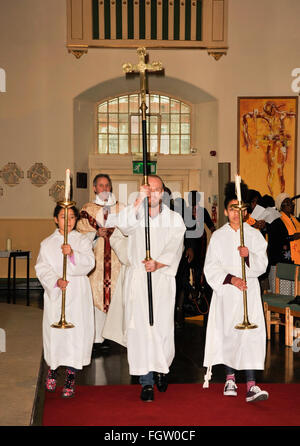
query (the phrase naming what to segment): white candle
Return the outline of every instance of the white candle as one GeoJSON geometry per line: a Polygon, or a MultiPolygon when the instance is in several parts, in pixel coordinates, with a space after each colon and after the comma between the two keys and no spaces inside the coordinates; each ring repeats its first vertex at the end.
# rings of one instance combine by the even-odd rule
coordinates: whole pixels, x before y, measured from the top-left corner
{"type": "Polygon", "coordinates": [[[65,186],[65,201],[69,201],[70,195],[70,169],[66,169],[66,173],[65,186]]]}
{"type": "Polygon", "coordinates": [[[240,189],[241,177],[238,175],[236,175],[235,178],[235,183],[236,189],[237,199],[240,203],[242,201],[241,196],[241,187],[240,189]]]}
{"type": "Polygon", "coordinates": [[[6,250],[9,251],[11,251],[12,247],[12,241],[9,237],[7,240],[7,246],[6,250]]]}

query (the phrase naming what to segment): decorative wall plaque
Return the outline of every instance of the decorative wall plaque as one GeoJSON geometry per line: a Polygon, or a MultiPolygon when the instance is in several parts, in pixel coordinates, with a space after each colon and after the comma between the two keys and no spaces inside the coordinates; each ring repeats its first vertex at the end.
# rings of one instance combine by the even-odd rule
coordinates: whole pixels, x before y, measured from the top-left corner
{"type": "Polygon", "coordinates": [[[32,184],[38,187],[40,187],[46,184],[51,177],[51,173],[47,167],[42,164],[44,163],[35,163],[27,172],[27,178],[29,178],[32,184]]]}
{"type": "Polygon", "coordinates": [[[65,186],[64,181],[56,181],[49,190],[49,194],[53,199],[55,202],[62,201],[64,200],[65,186]]]}
{"type": "Polygon", "coordinates": [[[2,178],[5,184],[9,186],[14,186],[20,183],[19,179],[24,178],[24,173],[22,169],[18,167],[16,163],[12,162],[4,166],[2,170],[0,171],[0,175],[2,178]]]}

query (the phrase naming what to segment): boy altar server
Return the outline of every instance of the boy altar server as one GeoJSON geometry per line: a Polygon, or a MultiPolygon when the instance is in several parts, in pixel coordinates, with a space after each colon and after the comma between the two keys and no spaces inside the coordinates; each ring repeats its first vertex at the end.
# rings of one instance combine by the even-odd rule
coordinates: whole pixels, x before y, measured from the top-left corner
{"type": "MultiPolygon", "coordinates": [[[[235,381],[235,370],[244,370],[247,384],[246,402],[268,399],[268,393],[257,386],[255,380],[255,370],[264,370],[266,336],[265,323],[258,277],[266,271],[268,261],[266,251],[267,243],[261,233],[246,223],[243,223],[244,235],[244,247],[240,247],[240,227],[239,210],[232,206],[238,203],[234,183],[228,183],[225,189],[225,214],[228,218],[229,222],[213,233],[209,244],[204,267],[204,271],[207,281],[212,288],[213,292],[207,326],[204,365],[208,368],[205,377],[204,387],[208,387],[208,382],[211,377],[211,366],[218,364],[225,364],[226,380],[224,390],[224,396],[237,396],[237,387],[235,381]],[[258,328],[239,330],[234,327],[242,322],[244,312],[242,291],[247,288],[247,301],[249,321],[256,324],[258,328]],[[246,282],[242,278],[241,257],[245,257],[246,267],[246,282]]],[[[245,194],[242,189],[242,199],[245,194]]],[[[246,185],[241,184],[245,190],[246,185]]]]}

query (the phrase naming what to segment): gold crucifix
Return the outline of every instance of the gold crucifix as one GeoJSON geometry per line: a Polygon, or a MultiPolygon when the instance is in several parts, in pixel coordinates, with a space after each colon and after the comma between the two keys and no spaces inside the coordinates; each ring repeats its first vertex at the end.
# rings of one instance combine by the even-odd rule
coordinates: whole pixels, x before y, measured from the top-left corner
{"type": "Polygon", "coordinates": [[[152,64],[146,64],[146,47],[141,47],[137,49],[137,53],[139,58],[139,62],[134,65],[130,63],[124,63],[122,67],[124,73],[139,73],[140,75],[141,102],[142,118],[144,121],[146,118],[146,108],[147,110],[146,101],[146,72],[154,72],[163,71],[162,62],[152,62],[152,64]]]}

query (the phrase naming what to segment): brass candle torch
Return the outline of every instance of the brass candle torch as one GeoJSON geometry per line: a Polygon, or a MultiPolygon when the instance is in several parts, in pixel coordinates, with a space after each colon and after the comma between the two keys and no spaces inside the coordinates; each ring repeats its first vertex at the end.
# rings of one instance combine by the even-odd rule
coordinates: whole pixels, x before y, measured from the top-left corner
{"type": "MultiPolygon", "coordinates": [[[[244,315],[244,319],[242,323],[235,326],[235,328],[240,330],[247,329],[253,329],[258,327],[257,325],[253,324],[250,323],[248,319],[247,298],[247,290],[243,290],[243,297],[244,315]]],[[[244,247],[244,241],[243,218],[243,211],[248,208],[246,207],[248,206],[241,202],[243,201],[238,201],[238,204],[233,205],[232,207],[239,210],[240,228],[240,247],[244,247]]],[[[245,282],[246,281],[245,258],[241,256],[242,274],[242,278],[245,282]]]]}
{"type": "MultiPolygon", "coordinates": [[[[72,328],[75,326],[71,323],[68,323],[65,318],[65,307],[66,293],[66,289],[62,291],[62,297],[61,316],[60,321],[51,325],[51,327],[56,328],[63,329],[72,328]]],[[[73,201],[65,200],[57,203],[64,209],[64,244],[68,244],[68,209],[77,204],[73,201]]],[[[67,266],[67,255],[63,255],[63,280],[66,280],[67,266]]]]}

